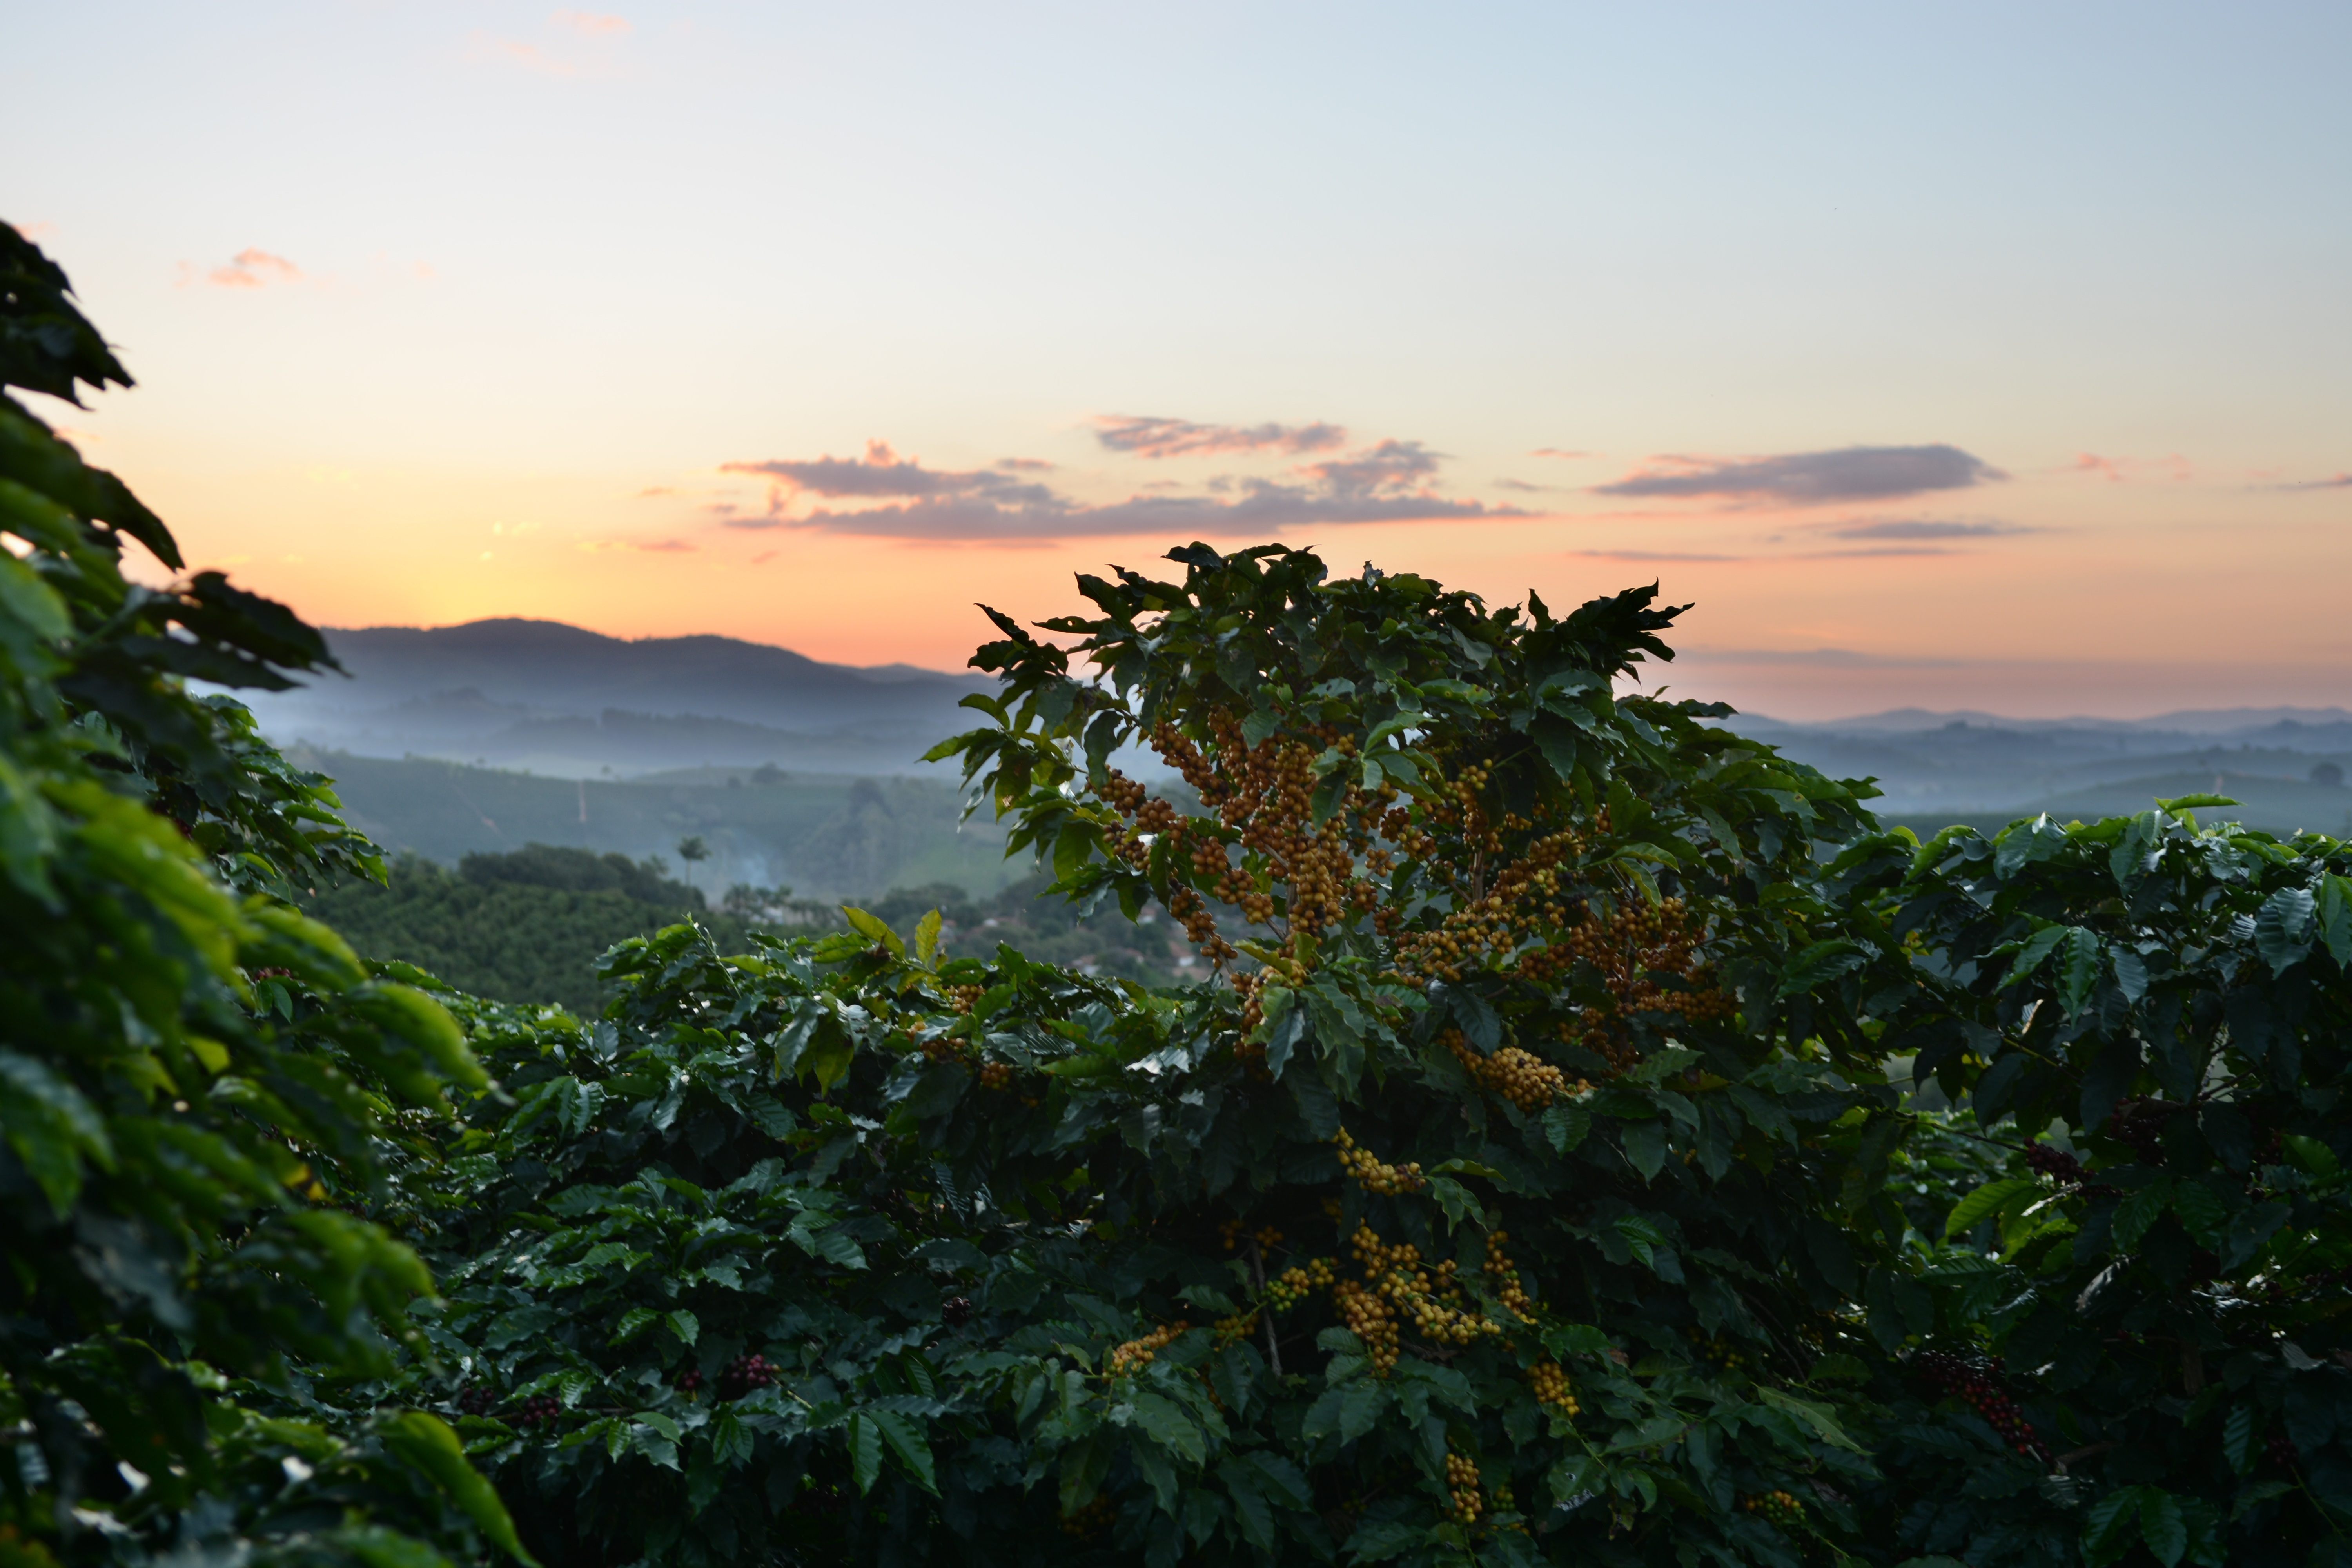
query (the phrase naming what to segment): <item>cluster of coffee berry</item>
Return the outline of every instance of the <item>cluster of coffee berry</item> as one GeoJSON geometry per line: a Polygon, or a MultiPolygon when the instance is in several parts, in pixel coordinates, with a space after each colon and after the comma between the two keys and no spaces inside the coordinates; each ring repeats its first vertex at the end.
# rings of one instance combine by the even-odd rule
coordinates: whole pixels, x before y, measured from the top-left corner
{"type": "Polygon", "coordinates": [[[1220,1223],[1219,1229],[1223,1249],[1229,1252],[1237,1250],[1240,1242],[1245,1238],[1255,1242],[1262,1248],[1271,1248],[1284,1238],[1283,1232],[1271,1226],[1263,1226],[1253,1232],[1244,1233],[1242,1220],[1228,1219],[1220,1223]]]}
{"type": "Polygon", "coordinates": [[[2003,1371],[2000,1358],[1966,1358],[1945,1352],[1927,1351],[1918,1353],[1914,1366],[1938,1392],[1958,1396],[1970,1405],[2003,1441],[2020,1455],[2049,1458],[2049,1450],[1999,1384],[2003,1371]]]}
{"type": "Polygon", "coordinates": [[[951,985],[946,988],[950,1006],[958,1015],[969,1015],[985,994],[987,988],[982,984],[972,984],[951,985]]]}
{"type": "Polygon", "coordinates": [[[1533,1321],[1537,1305],[1521,1286],[1517,1270],[1505,1249],[1509,1237],[1507,1231],[1497,1227],[1486,1237],[1486,1258],[1481,1268],[1488,1278],[1488,1284],[1504,1308],[1524,1321],[1533,1321]]]}
{"type": "Polygon", "coordinates": [[[761,1354],[751,1353],[739,1356],[730,1363],[720,1374],[719,1394],[724,1400],[740,1398],[756,1390],[772,1386],[776,1381],[776,1368],[761,1354]]]}
{"type": "Polygon", "coordinates": [[[2300,1453],[2295,1444],[2283,1432],[2273,1432],[2266,1441],[2266,1455],[2271,1463],[2282,1468],[2294,1469],[2299,1464],[2300,1453]]]}
{"type": "Polygon", "coordinates": [[[675,1380],[675,1385],[677,1390],[691,1396],[703,1387],[705,1380],[699,1370],[690,1366],[681,1372],[675,1380]]]}
{"type": "Polygon", "coordinates": [[[2112,1135],[2133,1150],[2141,1164],[2160,1165],[2164,1160],[2163,1135],[2169,1118],[2168,1111],[2135,1098],[2124,1101],[2116,1107],[2109,1129],[2112,1135]]]}
{"type": "Polygon", "coordinates": [[[2061,1185],[2078,1184],[2084,1180],[2085,1173],[2080,1162],[2074,1154],[2048,1144],[2037,1142],[2026,1147],[2025,1155],[2027,1164],[2037,1174],[2050,1178],[2061,1185]]]}
{"type": "MultiPolygon", "coordinates": [[[[1525,1112],[1533,1112],[1547,1107],[1553,1100],[1570,1092],[1564,1072],[1517,1047],[1506,1047],[1488,1058],[1472,1047],[1460,1029],[1447,1028],[1438,1037],[1482,1089],[1509,1101],[1525,1112]]],[[[1580,1079],[1577,1091],[1589,1090],[1590,1085],[1580,1079]]]]}
{"type": "Polygon", "coordinates": [[[1465,1456],[1449,1451],[1445,1459],[1446,1482],[1452,1498],[1454,1518],[1464,1524],[1475,1523],[1484,1510],[1479,1473],[1475,1463],[1465,1456]]]}
{"type": "Polygon", "coordinates": [[[1289,1268],[1267,1282],[1265,1294],[1266,1305],[1277,1313],[1287,1310],[1316,1289],[1329,1288],[1336,1276],[1331,1259],[1319,1258],[1308,1260],[1305,1265],[1289,1268]]]}
{"type": "Polygon", "coordinates": [[[1565,1370],[1556,1363],[1544,1362],[1529,1369],[1528,1379],[1535,1396],[1540,1403],[1556,1406],[1563,1415],[1572,1417],[1580,1413],[1580,1407],[1565,1370]]]}
{"type": "Polygon", "coordinates": [[[1358,1148],[1349,1133],[1342,1127],[1334,1136],[1343,1171],[1376,1194],[1391,1196],[1421,1191],[1427,1184],[1418,1162],[1399,1165],[1386,1164],[1368,1151],[1358,1148]]]}
{"type": "Polygon", "coordinates": [[[1190,1329],[1190,1322],[1181,1320],[1136,1340],[1124,1342],[1113,1348],[1106,1360],[1105,1375],[1114,1378],[1131,1374],[1141,1371],[1154,1361],[1158,1351],[1164,1348],[1190,1329]]]}
{"type": "Polygon", "coordinates": [[[536,1427],[554,1423],[561,1412],[561,1402],[552,1394],[539,1394],[525,1401],[516,1419],[518,1425],[536,1427]]]}
{"type": "Polygon", "coordinates": [[[1060,1527],[1066,1534],[1081,1541],[1091,1541],[1108,1530],[1115,1521],[1115,1511],[1108,1498],[1098,1495],[1074,1512],[1065,1513],[1060,1521],[1060,1527]]]}
{"type": "Polygon", "coordinates": [[[1702,1358],[1727,1372],[1738,1370],[1746,1365],[1746,1357],[1727,1342],[1719,1337],[1711,1338],[1694,1328],[1688,1331],[1690,1340],[1699,1347],[1702,1358]]]}
{"type": "Polygon", "coordinates": [[[1783,1529],[1792,1528],[1803,1522],[1804,1511],[1801,1500],[1784,1489],[1776,1489],[1769,1493],[1747,1497],[1742,1500],[1742,1506],[1746,1510],[1759,1515],[1769,1522],[1783,1529]]]}
{"type": "Polygon", "coordinates": [[[959,1295],[945,1300],[941,1305],[941,1318],[949,1327],[961,1327],[971,1321],[975,1311],[974,1305],[969,1297],[959,1295]]]}
{"type": "Polygon", "coordinates": [[[1011,1088],[1013,1079],[1013,1069],[1010,1064],[1001,1061],[992,1060],[983,1063],[980,1068],[979,1082],[982,1089],[1001,1092],[1011,1088]]]}

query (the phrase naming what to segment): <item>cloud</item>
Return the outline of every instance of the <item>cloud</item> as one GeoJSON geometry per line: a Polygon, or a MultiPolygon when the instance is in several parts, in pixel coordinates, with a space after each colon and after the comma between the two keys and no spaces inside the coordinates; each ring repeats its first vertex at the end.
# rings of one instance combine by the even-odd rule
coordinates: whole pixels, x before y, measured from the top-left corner
{"type": "Polygon", "coordinates": [[[1630,550],[1581,550],[1567,552],[1574,557],[1636,562],[1669,562],[1723,563],[1748,560],[1753,557],[1727,554],[1630,550]]]}
{"type": "Polygon", "coordinates": [[[2000,521],[1971,521],[1925,520],[1873,520],[1831,526],[1827,531],[1840,538],[1920,541],[2005,536],[2039,531],[2000,521]]]}
{"type": "Polygon", "coordinates": [[[1492,479],[1493,488],[1521,493],[1557,493],[1565,487],[1530,483],[1511,478],[1504,477],[1492,479]]]}
{"type": "Polygon", "coordinates": [[[1579,450],[1570,450],[1549,447],[1534,448],[1529,455],[1568,460],[1584,459],[1602,456],[1597,453],[1579,450]]]}
{"type": "Polygon", "coordinates": [[[2110,458],[2085,452],[2054,472],[2098,475],[2112,482],[2126,482],[2137,476],[2153,475],[2179,481],[2193,478],[2193,468],[2189,459],[2178,454],[2157,459],[2110,458]]]}
{"type": "MultiPolygon", "coordinates": [[[[887,441],[869,441],[863,459],[825,458],[795,461],[732,462],[721,465],[721,471],[772,479],[784,490],[835,499],[887,500],[933,500],[966,496],[987,496],[1014,503],[1047,500],[1052,493],[1041,484],[1015,479],[1003,471],[1007,463],[990,469],[961,471],[924,469],[918,458],[900,459],[887,441]]],[[[1030,460],[1011,459],[1010,465],[1024,468],[1030,460]]]]}
{"type": "MultiPolygon", "coordinates": [[[[213,269],[205,275],[204,281],[217,287],[256,289],[277,283],[299,282],[305,276],[299,268],[284,258],[249,247],[236,254],[227,265],[213,269]]],[[[182,286],[193,280],[190,268],[183,266],[182,286]]]]}
{"type": "Polygon", "coordinates": [[[592,37],[626,34],[633,30],[631,23],[617,16],[594,14],[572,10],[557,10],[550,18],[551,22],[592,37]]]}
{"type": "Polygon", "coordinates": [[[1841,648],[1782,649],[1720,648],[1683,647],[1676,651],[1684,659],[1758,665],[1840,668],[1946,668],[1958,666],[1964,661],[1943,658],[1882,655],[1841,648]]]}
{"type": "Polygon", "coordinates": [[[1739,459],[1670,457],[1654,459],[1654,467],[1612,484],[1596,487],[1596,493],[1613,496],[1677,498],[1717,497],[1801,506],[1892,499],[1938,490],[1964,489],[2008,477],[1977,458],[1946,443],[1908,447],[1859,447],[1739,459]]]}
{"type": "Polygon", "coordinates": [[[695,552],[699,547],[689,542],[677,539],[664,539],[653,541],[603,540],[583,541],[577,546],[581,551],[594,553],[616,552],[673,553],[695,552]]]}
{"type": "Polygon", "coordinates": [[[2275,488],[2285,490],[2295,491],[2352,489],[2352,473],[2340,473],[2332,479],[2281,485],[2275,488]]]}
{"type": "Polygon", "coordinates": [[[1297,426],[1269,423],[1250,426],[1207,425],[1164,417],[1107,415],[1095,417],[1097,439],[1108,449],[1150,458],[1212,456],[1268,451],[1298,455],[1344,447],[1349,436],[1344,428],[1321,422],[1297,426]]]}
{"type": "Polygon", "coordinates": [[[1958,553],[1950,550],[1931,546],[1890,545],[1882,547],[1836,550],[1809,552],[1790,558],[1805,560],[1823,560],[1901,557],[1940,557],[1958,553]]]}
{"type": "Polygon", "coordinates": [[[1385,440],[1347,455],[1296,468],[1293,482],[1225,475],[1209,482],[1207,494],[1154,493],[1156,486],[1108,503],[1080,501],[1035,479],[1016,478],[997,468],[937,471],[899,457],[887,442],[871,442],[863,459],[770,460],[723,464],[723,470],[772,481],[766,512],[746,516],[731,505],[716,508],[726,526],[740,529],[791,529],[919,540],[990,542],[1147,534],[1247,534],[1309,525],[1528,516],[1518,509],[1442,497],[1429,488],[1442,458],[1415,441],[1385,440]],[[873,504],[800,508],[804,499],[873,504]]]}

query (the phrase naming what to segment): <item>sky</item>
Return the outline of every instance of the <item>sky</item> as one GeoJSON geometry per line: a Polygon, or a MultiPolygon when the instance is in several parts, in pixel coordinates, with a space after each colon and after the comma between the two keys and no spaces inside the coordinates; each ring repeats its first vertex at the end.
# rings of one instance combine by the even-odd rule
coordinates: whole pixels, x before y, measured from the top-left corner
{"type": "Polygon", "coordinates": [[[587,11],[478,0],[78,4],[0,7],[0,211],[56,257],[140,384],[81,410],[33,401],[165,516],[191,557],[329,626],[432,625],[527,615],[636,637],[715,631],[845,662],[955,668],[990,634],[975,601],[1034,620],[1077,607],[1071,579],[1199,538],[1226,549],[1275,540],[1516,602],[1533,589],[1556,607],[1653,580],[1685,614],[1668,685],[1787,720],[1920,706],[2036,716],[2352,701],[2352,9],[2339,5],[1624,5],[635,4],[587,11]]]}

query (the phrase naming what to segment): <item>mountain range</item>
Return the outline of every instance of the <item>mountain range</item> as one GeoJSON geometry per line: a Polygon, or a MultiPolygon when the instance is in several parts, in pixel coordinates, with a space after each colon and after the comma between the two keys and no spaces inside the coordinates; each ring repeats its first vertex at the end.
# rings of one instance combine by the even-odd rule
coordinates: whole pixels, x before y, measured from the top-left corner
{"type": "Polygon", "coordinates": [[[976,718],[956,708],[962,696],[992,689],[992,679],[897,665],[858,667],[824,663],[778,647],[713,636],[626,640],[551,621],[499,618],[446,627],[328,628],[325,636],[349,678],[328,675],[293,691],[247,697],[266,731],[282,740],[379,758],[417,754],[574,777],[625,776],[686,766],[770,763],[794,771],[864,774],[913,773],[923,749],[976,718]]]}
{"type": "MultiPolygon", "coordinates": [[[[993,683],[980,674],[824,663],[782,647],[713,636],[626,640],[544,620],[493,619],[439,628],[330,628],[327,637],[349,677],[327,676],[294,691],[249,698],[267,732],[284,742],[371,758],[422,757],[569,779],[619,780],[677,770],[772,767],[805,776],[937,775],[916,759],[940,738],[979,721],[957,702],[993,683]]],[[[2253,707],[2180,711],[2147,719],[2025,719],[1912,708],[1826,722],[1794,723],[1747,713],[1727,722],[1836,777],[1876,777],[1882,815],[1925,828],[1960,819],[1987,824],[2032,811],[2086,816],[2140,810],[2156,795],[2228,794],[2243,803],[2236,814],[2255,826],[2352,833],[2352,796],[2341,781],[2352,765],[2352,714],[2344,708],[2253,707]]]]}

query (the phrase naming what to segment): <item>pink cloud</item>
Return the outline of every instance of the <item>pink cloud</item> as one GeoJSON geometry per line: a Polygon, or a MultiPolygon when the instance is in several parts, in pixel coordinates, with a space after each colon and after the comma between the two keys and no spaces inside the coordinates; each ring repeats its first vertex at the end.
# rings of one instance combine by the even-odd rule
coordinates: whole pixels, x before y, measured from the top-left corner
{"type": "Polygon", "coordinates": [[[1094,418],[1097,439],[1106,448],[1148,458],[1214,456],[1263,451],[1299,454],[1337,448],[1349,439],[1345,428],[1319,422],[1297,426],[1269,423],[1250,426],[1210,425],[1166,417],[1104,415],[1094,418]]]}
{"type": "Polygon", "coordinates": [[[986,543],[1135,534],[1265,533],[1276,529],[1333,524],[1528,518],[1520,509],[1445,498],[1432,488],[1442,458],[1416,441],[1389,439],[1340,456],[1294,467],[1295,481],[1222,475],[1204,483],[1205,494],[1169,494],[1154,484],[1114,502],[1082,500],[1034,475],[1027,464],[968,470],[929,469],[880,440],[869,441],[863,458],[818,458],[725,463],[722,471],[769,481],[765,514],[749,514],[730,501],[706,508],[729,528],[811,530],[903,539],[986,543]]]}
{"type": "Polygon", "coordinates": [[[1534,448],[1529,455],[1561,459],[1573,460],[1598,458],[1604,455],[1599,453],[1578,450],[1570,450],[1549,447],[1534,448]]]}
{"type": "Polygon", "coordinates": [[[633,30],[631,24],[622,16],[559,9],[551,15],[551,21],[589,36],[608,36],[626,34],[633,30]]]}
{"type": "Polygon", "coordinates": [[[1946,443],[1903,447],[1856,447],[1744,458],[1668,455],[1654,458],[1648,468],[1595,489],[1595,494],[1643,499],[1717,499],[1742,505],[1811,506],[1895,498],[1975,486],[2008,478],[1981,459],[1946,443]]]}
{"type": "Polygon", "coordinates": [[[2086,452],[2078,455],[2074,461],[2053,471],[2100,476],[2111,482],[2126,482],[2136,478],[2155,477],[2184,482],[2193,477],[2193,468],[2189,459],[2178,454],[2160,458],[2108,458],[2086,452]]]}
{"type": "Polygon", "coordinates": [[[577,547],[583,552],[596,553],[622,552],[653,553],[693,553],[699,548],[692,542],[677,539],[664,539],[656,541],[597,540],[581,542],[577,547]]]}
{"type": "MultiPolygon", "coordinates": [[[[215,287],[254,289],[275,283],[299,282],[305,276],[299,268],[288,259],[255,247],[248,247],[236,254],[227,265],[212,269],[203,279],[215,287]]],[[[182,286],[193,280],[192,269],[183,265],[182,286]]]]}

